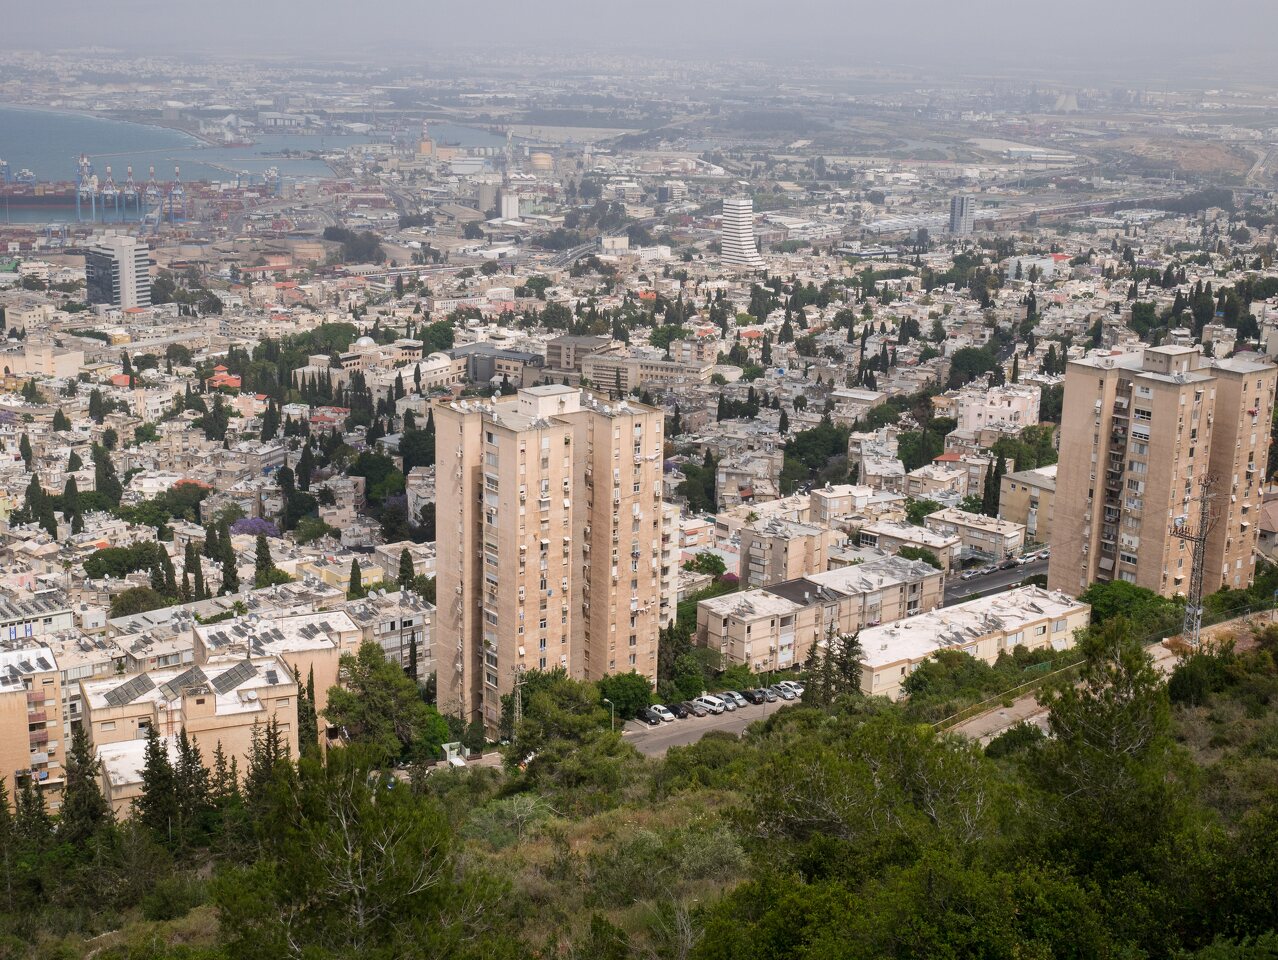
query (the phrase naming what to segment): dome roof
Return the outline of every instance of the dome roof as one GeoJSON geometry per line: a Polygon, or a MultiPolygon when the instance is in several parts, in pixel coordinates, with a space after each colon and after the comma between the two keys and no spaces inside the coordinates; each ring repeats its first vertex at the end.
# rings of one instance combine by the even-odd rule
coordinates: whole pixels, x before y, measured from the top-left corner
{"type": "Polygon", "coordinates": [[[354,346],[359,347],[367,347],[376,346],[376,342],[371,337],[365,336],[361,336],[355,341],[354,346]]]}

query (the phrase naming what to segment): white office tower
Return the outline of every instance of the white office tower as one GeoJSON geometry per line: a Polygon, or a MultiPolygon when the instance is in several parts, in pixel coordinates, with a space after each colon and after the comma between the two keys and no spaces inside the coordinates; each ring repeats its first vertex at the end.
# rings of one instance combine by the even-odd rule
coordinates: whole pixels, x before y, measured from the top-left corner
{"type": "Polygon", "coordinates": [[[110,236],[93,245],[85,254],[86,286],[90,303],[111,305],[124,309],[151,306],[151,285],[148,247],[130,236],[110,236]]]}
{"type": "Polygon", "coordinates": [[[970,235],[974,228],[975,199],[972,195],[962,194],[952,197],[950,207],[950,233],[957,235],[970,235]]]}
{"type": "Polygon", "coordinates": [[[721,257],[723,265],[750,270],[763,270],[765,264],[757,249],[753,227],[753,201],[749,195],[724,198],[723,203],[721,241],[721,257]]]}

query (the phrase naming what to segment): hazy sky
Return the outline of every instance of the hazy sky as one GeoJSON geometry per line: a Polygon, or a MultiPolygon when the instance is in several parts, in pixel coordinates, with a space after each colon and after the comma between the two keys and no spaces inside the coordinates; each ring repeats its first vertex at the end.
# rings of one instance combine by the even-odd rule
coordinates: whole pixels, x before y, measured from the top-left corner
{"type": "Polygon", "coordinates": [[[148,51],[354,56],[376,50],[409,58],[456,45],[556,49],[584,43],[599,49],[651,48],[685,56],[802,58],[806,54],[851,63],[902,63],[986,73],[1009,67],[1039,66],[1046,70],[1099,66],[1105,73],[1126,74],[1125,64],[1172,77],[1183,69],[1248,75],[1269,64],[1272,39],[1278,32],[1278,3],[1267,0],[1071,0],[1061,3],[1010,3],[1005,0],[636,0],[626,3],[585,0],[267,0],[58,0],[24,4],[21,16],[6,17],[0,46],[51,49],[94,43],[148,51]]]}

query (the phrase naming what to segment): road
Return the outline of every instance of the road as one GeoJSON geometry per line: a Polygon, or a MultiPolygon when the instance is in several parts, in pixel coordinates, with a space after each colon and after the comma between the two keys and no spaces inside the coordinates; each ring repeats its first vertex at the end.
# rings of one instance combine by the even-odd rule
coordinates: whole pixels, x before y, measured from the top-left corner
{"type": "Polygon", "coordinates": [[[670,747],[686,745],[698,741],[707,733],[716,730],[739,735],[752,723],[770,715],[787,704],[779,699],[775,702],[748,706],[716,716],[696,717],[664,723],[655,727],[633,720],[625,723],[622,736],[644,756],[663,756],[670,747]]]}
{"type": "MultiPolygon", "coordinates": [[[[1009,707],[997,706],[953,725],[949,731],[975,740],[983,745],[1010,728],[1022,722],[1028,722],[1047,732],[1048,710],[1040,705],[1037,698],[1037,690],[1014,699],[1009,707]]],[[[1251,627],[1271,622],[1273,614],[1263,613],[1244,616],[1203,628],[1202,637],[1204,644],[1227,638],[1243,650],[1255,643],[1250,638],[1251,627]]],[[[1146,647],[1156,669],[1165,676],[1170,676],[1180,659],[1176,647],[1166,640],[1146,647]]]]}
{"type": "Polygon", "coordinates": [[[1034,575],[1047,574],[1048,560],[1044,559],[1033,563],[1018,566],[1005,570],[997,570],[992,573],[978,576],[968,580],[962,580],[956,575],[949,578],[945,591],[945,605],[951,605],[970,598],[975,595],[1002,591],[1034,575]]]}

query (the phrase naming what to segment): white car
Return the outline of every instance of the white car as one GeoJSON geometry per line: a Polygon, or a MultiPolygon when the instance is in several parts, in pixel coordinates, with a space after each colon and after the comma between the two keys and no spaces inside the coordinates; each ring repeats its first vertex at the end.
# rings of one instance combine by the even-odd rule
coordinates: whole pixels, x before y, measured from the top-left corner
{"type": "Polygon", "coordinates": [[[803,685],[795,681],[783,680],[778,682],[777,686],[783,686],[789,689],[795,694],[796,698],[801,697],[805,689],[803,685]]]}
{"type": "Polygon", "coordinates": [[[663,705],[658,704],[651,707],[651,711],[659,717],[662,722],[672,722],[676,719],[674,715],[668,708],[663,705]]]}
{"type": "Polygon", "coordinates": [[[724,713],[726,706],[724,702],[717,697],[707,694],[693,699],[710,713],[714,715],[718,715],[724,713]]]}

